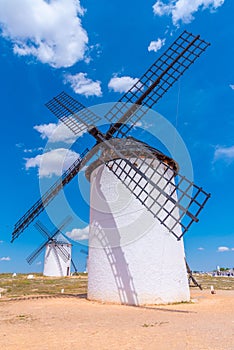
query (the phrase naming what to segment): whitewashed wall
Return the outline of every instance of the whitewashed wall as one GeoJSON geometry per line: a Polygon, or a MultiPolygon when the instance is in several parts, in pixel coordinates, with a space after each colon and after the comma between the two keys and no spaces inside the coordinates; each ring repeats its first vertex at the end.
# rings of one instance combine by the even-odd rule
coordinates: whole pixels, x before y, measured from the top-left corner
{"type": "Polygon", "coordinates": [[[63,244],[61,249],[65,249],[68,253],[70,257],[65,263],[64,261],[59,254],[59,253],[56,254],[58,247],[56,247],[54,242],[50,242],[46,247],[44,262],[44,268],[43,275],[48,276],[53,276],[57,277],[70,275],[71,257],[71,244],[63,244]]]}
{"type": "MultiPolygon", "coordinates": [[[[106,166],[101,165],[93,171],[91,177],[89,254],[88,299],[137,305],[144,304],[156,304],[186,301],[190,299],[186,268],[184,260],[184,249],[183,240],[177,241],[175,237],[148,212],[145,208],[129,191],[106,166]]],[[[180,234],[180,225],[176,228],[180,234]]]]}

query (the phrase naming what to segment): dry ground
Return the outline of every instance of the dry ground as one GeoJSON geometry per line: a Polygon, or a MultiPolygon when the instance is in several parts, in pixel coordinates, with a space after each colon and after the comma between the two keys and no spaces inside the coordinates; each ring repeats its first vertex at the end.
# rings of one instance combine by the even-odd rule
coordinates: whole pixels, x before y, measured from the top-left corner
{"type": "Polygon", "coordinates": [[[86,349],[105,350],[143,350],[168,349],[189,350],[198,349],[207,350],[234,349],[234,336],[233,332],[234,326],[234,290],[217,290],[216,295],[211,295],[209,290],[192,289],[192,297],[196,302],[155,307],[135,307],[103,304],[89,301],[81,297],[52,297],[48,298],[11,301],[1,301],[0,306],[0,350],[17,350],[53,349],[64,350],[68,349],[81,350],[86,349]]]}

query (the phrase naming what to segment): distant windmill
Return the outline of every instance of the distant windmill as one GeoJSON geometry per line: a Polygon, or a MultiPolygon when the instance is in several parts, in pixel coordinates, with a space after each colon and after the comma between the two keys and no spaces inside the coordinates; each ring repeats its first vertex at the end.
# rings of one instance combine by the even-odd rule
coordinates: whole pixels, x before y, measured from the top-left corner
{"type": "Polygon", "coordinates": [[[47,240],[41,244],[27,259],[28,263],[31,264],[42,252],[45,248],[44,266],[43,275],[48,276],[69,276],[71,271],[71,263],[76,273],[77,270],[73,260],[71,257],[71,243],[61,234],[61,230],[71,221],[71,218],[66,218],[63,223],[50,234],[46,227],[39,221],[34,225],[38,230],[47,240]]]}
{"type": "Polygon", "coordinates": [[[25,214],[16,224],[12,236],[13,242],[58,193],[95,155],[99,154],[99,158],[87,168],[86,175],[91,182],[91,206],[91,216],[89,241],[98,243],[99,247],[89,246],[89,265],[88,298],[132,304],[161,303],[188,300],[189,294],[182,236],[187,232],[193,222],[198,222],[198,216],[210,196],[209,194],[179,173],[177,162],[143,142],[126,136],[129,132],[151,107],[157,103],[174,84],[205,50],[210,44],[185,30],[120,100],[110,110],[104,117],[111,124],[106,133],[102,133],[95,125],[101,118],[64,92],[55,97],[46,104],[50,111],[71,129],[76,136],[85,130],[96,139],[96,145],[90,150],[86,149],[77,160],[49,190],[25,214]],[[108,190],[113,184],[117,186],[121,183],[124,202],[127,202],[131,194],[135,199],[130,207],[121,209],[121,214],[129,224],[132,217],[136,219],[130,232],[122,229],[118,222],[122,220],[110,210],[114,192],[108,190]],[[121,241],[127,234],[141,234],[141,238],[123,248],[121,241]],[[98,210],[100,193],[106,201],[103,205],[107,209],[102,216],[98,210]],[[142,220],[138,222],[135,213],[143,209],[142,220]],[[148,222],[151,222],[151,230],[147,230],[148,222]],[[106,226],[107,221],[110,226],[106,226]]]}

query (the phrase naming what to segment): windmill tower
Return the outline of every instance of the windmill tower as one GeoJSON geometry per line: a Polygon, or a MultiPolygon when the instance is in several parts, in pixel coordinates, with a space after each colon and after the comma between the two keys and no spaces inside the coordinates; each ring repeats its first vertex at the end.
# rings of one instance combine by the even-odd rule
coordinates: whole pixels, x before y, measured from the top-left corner
{"type": "Polygon", "coordinates": [[[27,259],[28,263],[31,264],[42,252],[45,248],[44,264],[43,275],[46,276],[52,276],[57,277],[70,276],[71,270],[71,263],[77,272],[74,262],[71,257],[71,250],[72,246],[70,242],[61,234],[61,230],[66,226],[71,219],[67,217],[63,223],[50,234],[46,227],[42,223],[38,221],[36,222],[35,226],[38,230],[46,239],[27,259]]]}
{"type": "MultiPolygon", "coordinates": [[[[178,237],[182,236],[182,230],[179,221],[179,211],[177,207],[172,213],[172,203],[162,196],[159,190],[164,188],[164,193],[172,196],[177,201],[174,178],[177,165],[171,158],[165,156],[155,149],[150,149],[143,143],[131,138],[115,140],[115,150],[121,148],[125,157],[122,165],[125,170],[121,175],[121,169],[117,170],[121,178],[117,177],[108,169],[108,165],[114,167],[113,161],[117,155],[107,151],[100,156],[110,161],[106,167],[100,159],[90,165],[85,174],[91,183],[90,206],[90,218],[89,251],[88,299],[135,305],[144,304],[157,304],[184,301],[189,301],[190,296],[186,268],[184,261],[184,247],[182,238],[178,241],[170,231],[172,227],[178,237]],[[134,190],[129,195],[129,189],[124,186],[120,179],[130,172],[131,182],[137,184],[140,175],[131,170],[126,161],[132,159],[132,151],[138,155],[133,159],[137,169],[147,176],[154,170],[153,181],[158,185],[159,189],[155,188],[144,182],[134,190]],[[141,202],[145,199],[145,191],[158,200],[154,204],[152,209],[159,212],[157,220],[141,202]],[[159,161],[163,156],[165,161],[159,161]],[[159,222],[164,220],[164,226],[159,222]],[[172,214],[167,217],[168,213],[172,214]]],[[[118,166],[123,160],[117,158],[118,166]]]]}
{"type": "Polygon", "coordinates": [[[76,136],[85,131],[95,138],[97,144],[90,150],[86,149],[74,163],[62,176],[25,214],[16,224],[12,236],[13,242],[23,231],[50,202],[64,186],[72,180],[75,176],[94,156],[98,154],[98,160],[90,165],[86,173],[91,183],[91,209],[88,298],[137,305],[144,303],[159,303],[189,300],[186,266],[184,259],[183,236],[194,222],[198,222],[198,216],[206,203],[210,195],[179,173],[177,165],[174,160],[140,141],[127,137],[130,131],[152,106],[156,104],[205,50],[210,45],[198,36],[184,31],[122,98],[110,110],[104,117],[111,124],[104,134],[95,125],[101,118],[63,91],[46,104],[50,111],[72,130],[76,136]],[[130,203],[127,207],[118,200],[117,203],[119,215],[113,205],[113,192],[108,189],[112,186],[119,188],[124,202],[130,203]],[[122,245],[126,234],[133,236],[130,244],[122,245]],[[141,210],[143,215],[138,226],[136,213],[141,210]],[[102,201],[102,212],[98,208],[98,197],[107,199],[102,201]],[[137,233],[138,239],[134,241],[134,233],[137,233]],[[141,251],[147,249],[147,257],[141,251]],[[146,279],[145,271],[149,271],[146,279]],[[131,229],[125,230],[126,225],[131,229]],[[98,281],[96,275],[100,276],[98,281]],[[146,259],[150,260],[149,265],[146,259]]]}
{"type": "Polygon", "coordinates": [[[52,276],[59,277],[70,276],[71,264],[71,244],[65,237],[60,234],[55,238],[49,241],[46,246],[44,261],[44,265],[43,276],[52,276]]]}

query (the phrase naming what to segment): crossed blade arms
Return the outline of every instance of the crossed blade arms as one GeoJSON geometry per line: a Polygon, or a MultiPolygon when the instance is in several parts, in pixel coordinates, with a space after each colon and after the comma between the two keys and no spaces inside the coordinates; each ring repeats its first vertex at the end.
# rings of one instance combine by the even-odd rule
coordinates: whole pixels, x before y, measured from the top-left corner
{"type": "MultiPolygon", "coordinates": [[[[34,225],[37,229],[46,239],[39,247],[28,256],[27,261],[30,265],[37,258],[48,243],[52,243],[53,242],[57,244],[63,243],[65,242],[60,242],[56,237],[58,236],[63,228],[71,222],[72,218],[70,217],[66,217],[60,225],[50,234],[46,227],[39,221],[37,221],[34,225]]],[[[58,253],[65,262],[69,259],[68,253],[63,247],[59,246],[57,246],[58,253]]]]}
{"type": "Polygon", "coordinates": [[[54,244],[55,245],[51,245],[52,252],[59,268],[61,268],[60,259],[61,258],[64,262],[68,262],[69,259],[71,259],[71,263],[76,273],[77,269],[75,264],[69,253],[64,247],[63,245],[66,244],[63,240],[59,240],[57,237],[61,232],[64,227],[70,223],[72,219],[71,217],[68,217],[63,220],[63,222],[50,234],[47,228],[39,221],[37,221],[34,225],[37,229],[46,239],[39,247],[28,256],[27,261],[30,265],[35,261],[38,256],[39,256],[46,246],[48,244],[53,242],[54,244]]]}
{"type": "MultiPolygon", "coordinates": [[[[96,138],[97,143],[118,154],[112,162],[103,161],[109,168],[123,183],[162,224],[179,239],[188,229],[194,221],[198,221],[197,216],[204,206],[210,195],[187,179],[176,172],[177,178],[177,183],[174,182],[174,173],[168,180],[168,170],[162,175],[160,171],[162,165],[170,171],[167,164],[161,160],[155,170],[154,158],[150,149],[145,145],[135,142],[135,151],[133,148],[127,159],[121,149],[116,150],[111,141],[112,137],[124,138],[128,133],[153,105],[157,103],[163,96],[205,50],[210,45],[199,37],[184,31],[169,48],[147,71],[138,81],[111,109],[104,117],[112,124],[104,136],[94,125],[101,119],[80,103],[64,92],[55,97],[46,104],[50,111],[72,130],[75,135],[87,131],[96,138]],[[142,152],[152,160],[151,164],[147,164],[148,173],[133,165],[142,161],[141,156],[142,152]],[[175,231],[178,223],[182,226],[182,234],[175,231]],[[190,195],[191,189],[195,189],[195,195],[190,195]],[[165,181],[164,187],[159,181],[165,181]],[[186,223],[182,224],[182,220],[187,219],[186,223]],[[171,186],[172,190],[167,189],[171,186]],[[159,196],[155,194],[159,192],[159,196]]],[[[72,168],[75,174],[71,177],[69,171],[53,186],[42,197],[16,224],[12,236],[12,242],[23,231],[67,183],[78,173],[81,168],[95,153],[93,149],[88,153],[87,149],[82,156],[72,168]]]]}

